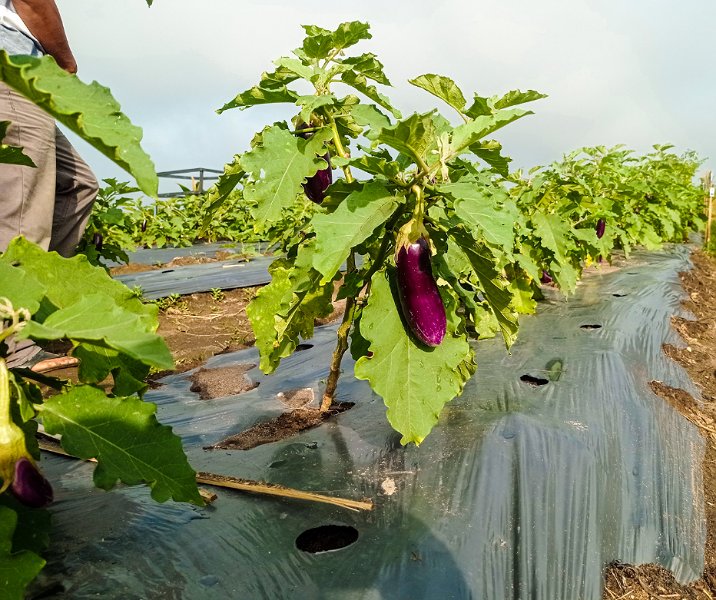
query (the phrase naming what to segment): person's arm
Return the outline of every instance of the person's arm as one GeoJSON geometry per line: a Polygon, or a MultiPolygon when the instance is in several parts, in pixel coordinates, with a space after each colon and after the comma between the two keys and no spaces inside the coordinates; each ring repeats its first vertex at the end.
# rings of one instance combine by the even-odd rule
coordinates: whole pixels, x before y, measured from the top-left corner
{"type": "Polygon", "coordinates": [[[77,65],[67,39],[59,11],[54,0],[12,0],[15,10],[33,35],[40,43],[46,52],[54,57],[59,66],[71,73],[77,73],[77,65]]]}

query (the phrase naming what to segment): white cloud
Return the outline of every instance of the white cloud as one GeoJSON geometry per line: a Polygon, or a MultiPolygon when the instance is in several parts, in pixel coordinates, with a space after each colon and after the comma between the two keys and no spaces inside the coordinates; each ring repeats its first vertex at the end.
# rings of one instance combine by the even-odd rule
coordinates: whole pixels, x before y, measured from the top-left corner
{"type": "MultiPolygon", "coordinates": [[[[388,92],[405,113],[434,107],[433,98],[407,84],[407,78],[433,71],[453,77],[468,95],[497,93],[516,88],[534,88],[551,95],[533,106],[535,114],[514,124],[498,136],[519,166],[550,162],[580,145],[624,143],[641,151],[655,143],[670,142],[716,159],[714,109],[716,78],[713,73],[711,31],[716,13],[712,0],[685,0],[677,5],[669,0],[603,0],[599,2],[555,0],[464,0],[379,2],[366,0],[351,7],[310,0],[301,3],[217,0],[200,3],[188,0],[157,0],[149,10],[142,0],[66,0],[59,5],[84,79],[96,79],[110,87],[131,119],[145,129],[145,145],[160,170],[200,166],[220,168],[236,152],[245,149],[254,131],[277,118],[292,115],[291,107],[230,111],[218,117],[213,111],[242,90],[252,86],[275,59],[301,44],[301,24],[314,23],[329,28],[344,20],[370,21],[373,38],[357,48],[378,54],[396,88],[388,92]]],[[[128,177],[84,145],[81,149],[100,176],[128,177]]]]}

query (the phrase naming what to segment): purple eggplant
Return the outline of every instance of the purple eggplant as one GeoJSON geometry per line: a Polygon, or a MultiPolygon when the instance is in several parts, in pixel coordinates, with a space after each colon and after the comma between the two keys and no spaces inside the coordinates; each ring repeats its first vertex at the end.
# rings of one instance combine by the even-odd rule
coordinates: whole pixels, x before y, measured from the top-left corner
{"type": "Polygon", "coordinates": [[[600,239],[602,238],[605,232],[605,228],[606,224],[605,219],[601,218],[600,218],[597,223],[595,230],[596,230],[597,237],[600,239]]]}
{"type": "Polygon", "coordinates": [[[93,238],[93,244],[95,247],[97,251],[101,251],[103,246],[103,237],[101,233],[97,232],[95,232],[93,238]]]}
{"type": "Polygon", "coordinates": [[[44,477],[31,461],[22,456],[15,464],[14,473],[14,478],[10,488],[14,496],[25,505],[32,508],[41,508],[46,506],[53,501],[53,490],[50,483],[44,477]]]}
{"type": "Polygon", "coordinates": [[[430,260],[430,251],[427,241],[422,237],[416,242],[400,249],[396,260],[397,272],[398,293],[403,315],[414,335],[427,346],[436,347],[442,342],[446,332],[446,312],[437,285],[433,277],[430,260]]]}
{"type": "Polygon", "coordinates": [[[141,224],[141,226],[140,228],[142,233],[146,232],[148,221],[147,223],[147,219],[144,219],[141,224]]]}
{"type": "Polygon", "coordinates": [[[330,154],[326,153],[323,158],[329,165],[327,168],[319,170],[303,184],[304,191],[307,197],[314,202],[320,204],[325,197],[325,192],[332,182],[332,171],[330,165],[330,154]]]}
{"type": "Polygon", "coordinates": [[[540,282],[543,284],[549,284],[553,283],[553,279],[549,273],[545,270],[543,270],[541,275],[540,282]]]}

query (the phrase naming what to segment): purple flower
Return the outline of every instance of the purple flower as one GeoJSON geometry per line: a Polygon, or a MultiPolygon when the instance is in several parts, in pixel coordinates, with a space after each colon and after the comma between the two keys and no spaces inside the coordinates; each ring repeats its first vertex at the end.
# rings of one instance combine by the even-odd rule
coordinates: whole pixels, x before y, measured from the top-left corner
{"type": "Polygon", "coordinates": [[[27,506],[33,508],[41,508],[46,506],[53,501],[53,490],[50,483],[44,477],[31,461],[25,457],[21,457],[16,461],[14,469],[14,477],[10,489],[15,497],[21,502],[27,506]]]}

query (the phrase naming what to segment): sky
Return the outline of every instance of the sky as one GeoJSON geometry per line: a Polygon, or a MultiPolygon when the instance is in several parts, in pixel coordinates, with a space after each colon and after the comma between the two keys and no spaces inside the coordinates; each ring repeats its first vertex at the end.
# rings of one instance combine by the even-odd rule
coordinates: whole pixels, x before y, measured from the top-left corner
{"type": "MultiPolygon", "coordinates": [[[[304,23],[332,29],[344,21],[358,20],[370,23],[373,37],[353,47],[352,53],[373,52],[381,60],[393,87],[383,89],[405,116],[437,107],[449,118],[451,109],[407,81],[425,72],[450,76],[470,99],[475,91],[484,97],[516,89],[535,89],[550,96],[529,106],[535,113],[494,134],[517,168],[546,164],[581,146],[622,144],[645,153],[656,143],[673,143],[678,151],[695,150],[705,161],[703,169],[716,167],[716,2],[712,0],[455,0],[362,0],[353,2],[208,0],[156,0],[150,9],[143,0],[57,0],[83,82],[95,80],[108,87],[131,120],[145,131],[142,145],[160,171],[201,167],[220,169],[236,154],[247,150],[253,133],[276,120],[291,118],[297,111],[289,104],[228,111],[218,116],[214,110],[258,82],[262,72],[273,69],[272,62],[302,44],[304,23]]],[[[75,136],[72,140],[100,179],[112,177],[131,182],[131,177],[75,136]]],[[[160,192],[178,190],[175,181],[160,180],[160,192]]]]}

